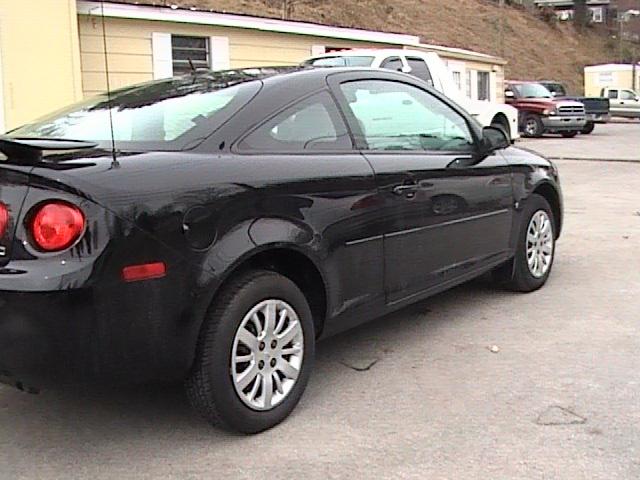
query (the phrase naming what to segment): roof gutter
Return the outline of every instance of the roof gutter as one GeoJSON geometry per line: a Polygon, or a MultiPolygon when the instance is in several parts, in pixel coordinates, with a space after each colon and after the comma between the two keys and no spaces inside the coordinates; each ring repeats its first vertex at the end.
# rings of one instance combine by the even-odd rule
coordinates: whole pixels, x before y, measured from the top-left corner
{"type": "MultiPolygon", "coordinates": [[[[304,22],[290,21],[231,14],[196,11],[144,5],[138,5],[104,2],[104,17],[172,22],[239,28],[313,36],[344,39],[396,45],[416,45],[420,43],[419,37],[410,35],[337,27],[304,22]]],[[[101,15],[101,2],[97,1],[78,0],[77,5],[77,13],[85,15],[101,15]]]]}
{"type": "Polygon", "coordinates": [[[509,62],[502,58],[474,51],[463,49],[430,44],[418,44],[420,45],[408,46],[405,48],[414,49],[418,49],[442,54],[448,58],[454,58],[469,61],[475,61],[485,63],[491,63],[497,65],[505,65],[509,62]]]}

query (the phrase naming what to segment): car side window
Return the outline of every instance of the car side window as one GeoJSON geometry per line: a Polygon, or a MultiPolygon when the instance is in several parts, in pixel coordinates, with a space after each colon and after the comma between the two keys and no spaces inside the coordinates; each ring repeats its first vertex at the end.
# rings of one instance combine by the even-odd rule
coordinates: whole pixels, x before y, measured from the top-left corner
{"type": "Polygon", "coordinates": [[[278,114],[245,137],[238,145],[238,150],[246,152],[279,152],[290,153],[312,151],[342,151],[352,149],[352,143],[347,129],[339,114],[333,98],[328,92],[324,91],[311,96],[278,114]]]}
{"type": "Polygon", "coordinates": [[[424,60],[420,58],[414,57],[407,57],[407,61],[411,69],[410,74],[418,78],[427,82],[430,86],[434,85],[432,77],[428,66],[424,60]]]}
{"type": "Polygon", "coordinates": [[[402,82],[386,80],[361,80],[341,84],[341,89],[347,100],[350,109],[357,122],[352,130],[362,132],[361,141],[370,150],[439,151],[462,152],[474,152],[474,139],[464,117],[433,95],[417,87],[402,82]]]}
{"type": "Polygon", "coordinates": [[[618,95],[618,90],[609,90],[608,94],[608,98],[611,99],[617,99],[618,95]]]}
{"type": "Polygon", "coordinates": [[[400,58],[401,57],[390,57],[386,59],[381,63],[381,68],[382,68],[395,71],[402,72],[403,66],[403,64],[400,58]]]}
{"type": "Polygon", "coordinates": [[[636,96],[634,92],[627,90],[622,90],[620,93],[620,99],[623,100],[635,100],[636,96]]]}

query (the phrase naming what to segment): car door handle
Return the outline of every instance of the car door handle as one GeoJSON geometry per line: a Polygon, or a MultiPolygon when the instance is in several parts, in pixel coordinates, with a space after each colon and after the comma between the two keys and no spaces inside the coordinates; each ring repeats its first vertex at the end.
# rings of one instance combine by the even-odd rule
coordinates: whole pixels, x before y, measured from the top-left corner
{"type": "Polygon", "coordinates": [[[418,183],[412,183],[410,184],[400,185],[393,188],[393,193],[399,196],[403,196],[407,198],[413,198],[418,190],[418,183]]]}

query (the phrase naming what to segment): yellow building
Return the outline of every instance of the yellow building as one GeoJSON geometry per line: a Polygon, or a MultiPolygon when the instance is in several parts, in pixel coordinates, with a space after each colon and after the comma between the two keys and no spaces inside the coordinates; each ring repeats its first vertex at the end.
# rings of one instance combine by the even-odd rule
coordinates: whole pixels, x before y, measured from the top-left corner
{"type": "Polygon", "coordinates": [[[22,124],[34,118],[72,102],[82,99],[82,90],[77,11],[75,0],[0,0],[0,132],[22,124]]]}
{"type": "Polygon", "coordinates": [[[602,88],[607,87],[614,87],[637,90],[640,88],[640,64],[636,67],[635,72],[636,79],[633,82],[633,68],[631,64],[606,64],[602,65],[588,66],[584,68],[585,90],[585,96],[599,96],[602,88]]]}
{"type": "Polygon", "coordinates": [[[478,95],[479,78],[490,78],[491,100],[501,100],[505,61],[475,52],[432,45],[422,45],[416,36],[328,26],[316,24],[167,7],[79,0],[0,0],[0,131],[5,131],[81,98],[134,83],[167,77],[187,71],[193,66],[219,69],[274,65],[294,65],[311,56],[329,51],[350,48],[418,48],[439,53],[447,63],[462,91],[476,99],[478,95]]]}

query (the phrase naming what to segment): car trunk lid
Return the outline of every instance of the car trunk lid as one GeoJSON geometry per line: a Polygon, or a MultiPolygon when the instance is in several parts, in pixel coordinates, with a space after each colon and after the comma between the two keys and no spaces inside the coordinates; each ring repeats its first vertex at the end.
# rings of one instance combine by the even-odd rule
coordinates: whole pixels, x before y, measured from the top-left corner
{"type": "Polygon", "coordinates": [[[15,238],[16,227],[21,220],[21,210],[29,188],[31,170],[43,160],[43,156],[46,151],[60,152],[95,147],[94,143],[49,139],[25,139],[6,137],[0,137],[0,268],[6,266],[11,259],[15,238]]]}
{"type": "Polygon", "coordinates": [[[9,261],[11,257],[12,247],[16,227],[20,214],[23,202],[27,194],[29,182],[28,172],[30,168],[17,168],[0,163],[0,211],[6,212],[6,223],[3,228],[0,224],[0,268],[5,266],[9,261]]]}

